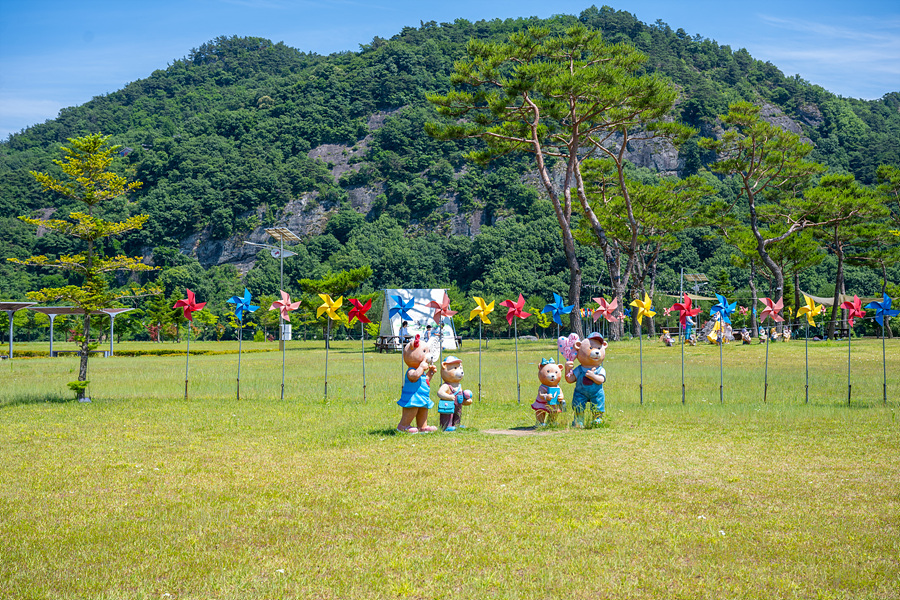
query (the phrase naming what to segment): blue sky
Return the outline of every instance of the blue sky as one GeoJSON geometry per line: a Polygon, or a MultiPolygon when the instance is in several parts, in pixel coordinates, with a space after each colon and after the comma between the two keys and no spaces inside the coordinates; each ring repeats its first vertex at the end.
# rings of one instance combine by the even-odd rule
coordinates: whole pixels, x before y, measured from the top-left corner
{"type": "MultiPolygon", "coordinates": [[[[461,16],[470,20],[580,13],[591,2],[511,0],[437,2],[402,0],[179,0],[119,1],[0,0],[0,140],[26,127],[56,117],[61,108],[82,104],[95,96],[112,92],[186,55],[193,48],[220,35],[260,36],[309,52],[323,54],[356,49],[376,36],[389,38],[405,26],[418,26],[420,21],[450,22],[461,16]]],[[[746,47],[755,58],[770,61],[788,75],[796,74],[842,96],[873,99],[900,88],[900,4],[895,1],[837,2],[832,0],[791,2],[764,0],[753,2],[631,0],[627,3],[608,0],[611,7],[631,12],[647,24],[661,19],[672,26],[737,48],[746,47]]]]}

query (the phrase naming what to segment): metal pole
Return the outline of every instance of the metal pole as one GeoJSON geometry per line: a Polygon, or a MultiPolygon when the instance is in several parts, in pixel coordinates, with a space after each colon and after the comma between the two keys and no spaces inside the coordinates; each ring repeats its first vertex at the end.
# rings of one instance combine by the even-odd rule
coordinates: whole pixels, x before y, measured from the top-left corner
{"type": "Polygon", "coordinates": [[[887,404],[886,369],[885,339],[885,325],[887,321],[888,317],[884,314],[882,317],[882,332],[883,354],[883,400],[884,404],[887,404]]]}
{"type": "Polygon", "coordinates": [[[684,329],[679,320],[679,326],[681,342],[681,360],[682,382],[682,404],[685,405],[685,382],[684,359],[684,329]]]}
{"type": "Polygon", "coordinates": [[[806,370],[805,403],[808,403],[809,374],[808,361],[808,335],[809,325],[808,322],[806,326],[805,345],[805,354],[806,370]]]}
{"type": "Polygon", "coordinates": [[[237,400],[240,400],[240,378],[241,360],[242,338],[242,318],[240,322],[239,333],[239,359],[238,364],[237,387],[237,400]]]}
{"type": "Polygon", "coordinates": [[[479,403],[482,399],[482,322],[479,317],[479,368],[478,391],[478,397],[479,403]]]}
{"type": "Polygon", "coordinates": [[[848,407],[850,406],[851,400],[851,394],[852,390],[851,381],[851,337],[849,329],[848,332],[848,407]]]}
{"type": "Polygon", "coordinates": [[[643,374],[642,351],[642,326],[640,322],[638,324],[639,350],[640,364],[640,404],[643,405],[643,374]]]}
{"type": "Polygon", "coordinates": [[[724,324],[724,320],[720,318],[719,321],[719,333],[718,337],[720,350],[720,403],[724,403],[723,382],[724,382],[723,369],[724,324]]]}
{"type": "Polygon", "coordinates": [[[188,327],[187,345],[186,360],[186,366],[185,389],[185,400],[188,400],[188,392],[189,370],[190,342],[190,336],[191,332],[190,327],[190,321],[188,327]]]}
{"type": "Polygon", "coordinates": [[[50,318],[50,357],[53,357],[53,352],[54,330],[54,321],[57,314],[51,314],[47,316],[51,317],[50,318]]]}
{"type": "Polygon", "coordinates": [[[517,385],[517,403],[521,404],[520,393],[519,370],[518,358],[517,339],[517,324],[513,316],[515,346],[516,373],[517,385]]]}
{"type": "Polygon", "coordinates": [[[769,343],[771,335],[766,335],[766,357],[765,368],[764,391],[764,403],[767,403],[767,388],[768,386],[767,381],[768,365],[769,347],[769,343]]]}
{"type": "Polygon", "coordinates": [[[15,311],[8,310],[9,326],[9,347],[8,356],[11,361],[13,357],[13,316],[15,311]]]}
{"type": "Polygon", "coordinates": [[[325,341],[326,349],[325,376],[324,393],[324,400],[327,401],[328,372],[329,341],[330,335],[330,329],[331,319],[329,315],[327,323],[327,328],[325,341]]]}
{"type": "MultiPolygon", "coordinates": [[[[284,237],[281,235],[280,240],[281,248],[279,257],[280,261],[280,290],[284,292],[283,279],[284,237]]],[[[283,351],[283,373],[284,375],[284,346],[283,315],[279,310],[279,324],[280,328],[279,337],[280,344],[283,351]]],[[[283,399],[284,377],[283,375],[282,387],[282,401],[283,399]]]]}
{"type": "Polygon", "coordinates": [[[363,384],[363,398],[365,404],[366,402],[366,383],[365,360],[365,356],[364,325],[362,321],[360,321],[361,331],[362,360],[363,384]]]}

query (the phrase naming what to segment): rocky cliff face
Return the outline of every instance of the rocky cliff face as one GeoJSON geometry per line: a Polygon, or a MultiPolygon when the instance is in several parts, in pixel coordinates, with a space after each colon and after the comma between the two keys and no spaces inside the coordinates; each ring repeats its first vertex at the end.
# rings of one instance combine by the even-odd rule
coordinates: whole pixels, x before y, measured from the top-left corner
{"type": "MultiPolygon", "coordinates": [[[[265,231],[267,226],[261,225],[250,232],[237,234],[225,240],[212,239],[208,228],[185,239],[181,245],[181,252],[194,257],[205,267],[232,263],[243,275],[254,266],[258,249],[243,242],[271,243],[271,238],[265,231]]],[[[360,169],[374,134],[394,111],[374,113],[368,121],[369,134],[352,146],[336,144],[325,144],[310,150],[308,157],[325,162],[336,182],[346,173],[360,169]]],[[[322,233],[329,217],[339,207],[318,201],[318,192],[309,192],[288,203],[277,216],[277,224],[287,227],[302,238],[322,233]]],[[[677,149],[667,140],[639,140],[629,143],[624,157],[635,165],[652,169],[666,175],[677,175],[683,166],[677,149]]],[[[461,212],[456,195],[446,194],[446,203],[436,211],[450,215],[442,234],[476,236],[486,223],[483,211],[478,209],[470,213],[461,212]]],[[[353,208],[362,214],[369,214],[375,199],[385,190],[380,182],[367,186],[347,189],[349,200],[353,208]]],[[[802,126],[771,104],[763,104],[761,114],[763,119],[793,133],[802,135],[802,126]]],[[[814,105],[806,105],[799,110],[803,124],[815,127],[822,123],[822,112],[814,105]]],[[[543,187],[534,172],[523,175],[523,180],[537,188],[543,196],[543,187]]],[[[565,173],[564,165],[559,164],[553,174],[556,185],[562,185],[565,173]]],[[[705,135],[720,135],[723,129],[718,124],[701,133],[705,135]]],[[[261,221],[265,211],[260,207],[257,214],[261,221]]],[[[251,212],[240,217],[250,217],[251,212]]]]}

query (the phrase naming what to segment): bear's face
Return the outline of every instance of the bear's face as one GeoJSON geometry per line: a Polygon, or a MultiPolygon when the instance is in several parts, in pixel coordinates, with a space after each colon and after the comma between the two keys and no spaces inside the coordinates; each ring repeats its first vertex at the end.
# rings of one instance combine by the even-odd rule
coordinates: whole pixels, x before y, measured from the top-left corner
{"type": "Polygon", "coordinates": [[[456,384],[460,382],[464,375],[463,367],[461,362],[447,363],[445,362],[441,364],[441,377],[443,382],[451,384],[456,384]]]}
{"type": "Polygon", "coordinates": [[[605,358],[605,351],[607,342],[596,339],[585,339],[576,343],[575,347],[577,351],[577,359],[580,364],[589,368],[593,368],[601,365],[605,358]]]}
{"type": "Polygon", "coordinates": [[[549,364],[539,365],[538,378],[541,383],[549,387],[557,387],[562,377],[562,366],[554,363],[547,363],[549,364]]]}
{"type": "Polygon", "coordinates": [[[403,351],[403,358],[406,365],[410,368],[418,368],[426,359],[428,352],[428,345],[422,341],[418,335],[406,345],[403,351]]]}

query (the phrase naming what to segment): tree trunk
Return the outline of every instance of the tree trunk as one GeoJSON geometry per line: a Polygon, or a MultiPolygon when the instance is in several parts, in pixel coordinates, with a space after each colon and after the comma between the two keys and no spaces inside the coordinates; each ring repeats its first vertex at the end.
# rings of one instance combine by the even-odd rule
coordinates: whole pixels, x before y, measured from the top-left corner
{"type": "Polygon", "coordinates": [[[826,336],[829,340],[834,338],[834,333],[837,315],[839,308],[839,299],[841,290],[843,286],[843,267],[844,255],[841,242],[837,238],[837,228],[835,228],[835,244],[834,248],[837,259],[837,271],[833,301],[830,318],[826,328],[826,336]]]}
{"type": "Polygon", "coordinates": [[[758,301],[758,294],[755,281],[755,263],[751,258],[750,263],[750,269],[749,286],[751,290],[751,335],[758,335],[758,330],[757,311],[756,309],[758,301]]]}
{"type": "MultiPolygon", "coordinates": [[[[81,346],[79,370],[78,381],[85,382],[87,379],[89,353],[90,327],[90,313],[86,312],[84,316],[83,329],[83,338],[81,342],[81,346]]],[[[85,399],[85,389],[80,389],[77,393],[77,398],[79,401],[85,399]]]]}

